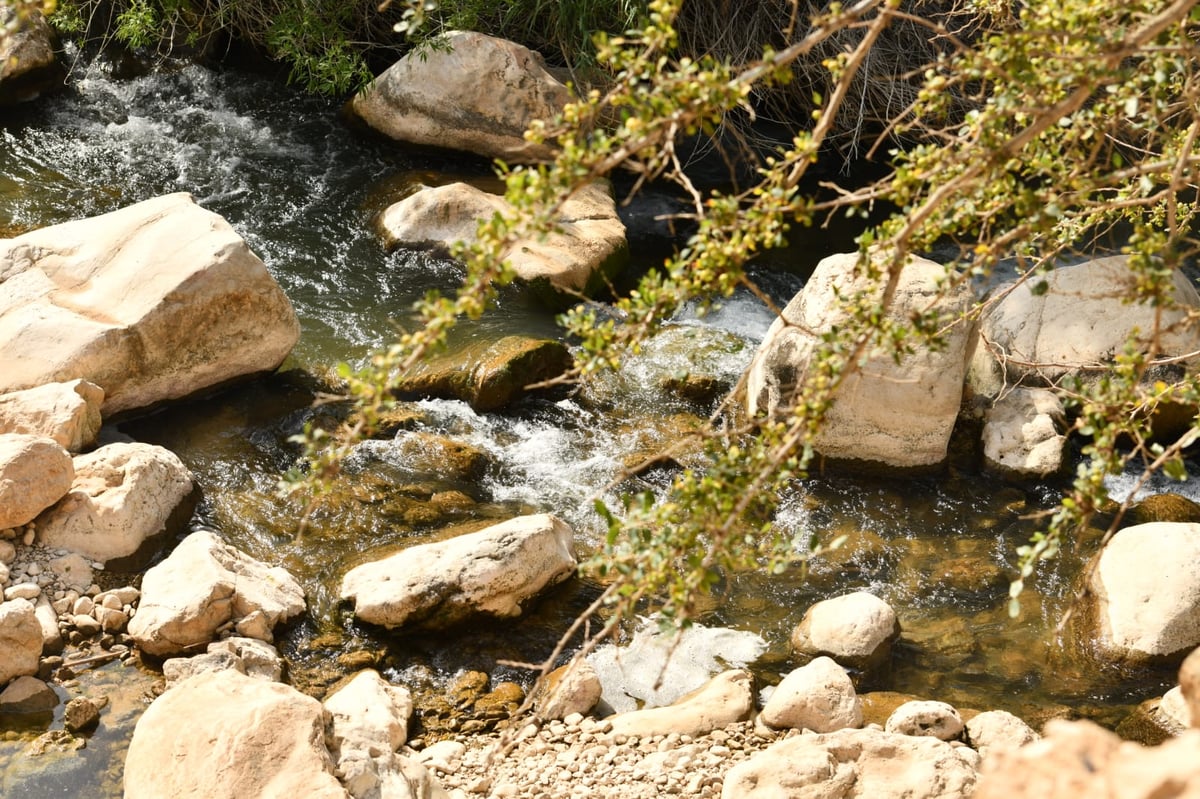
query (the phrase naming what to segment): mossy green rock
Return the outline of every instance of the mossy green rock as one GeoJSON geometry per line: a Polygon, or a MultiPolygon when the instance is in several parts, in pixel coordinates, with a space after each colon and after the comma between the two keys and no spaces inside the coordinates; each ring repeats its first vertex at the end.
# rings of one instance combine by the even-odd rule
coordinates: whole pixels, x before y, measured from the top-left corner
{"type": "Polygon", "coordinates": [[[510,404],[526,394],[529,386],[560,376],[569,369],[573,362],[570,352],[561,342],[520,336],[508,336],[496,341],[477,342],[417,366],[401,379],[397,390],[399,394],[461,399],[477,411],[492,411],[510,404]]]}

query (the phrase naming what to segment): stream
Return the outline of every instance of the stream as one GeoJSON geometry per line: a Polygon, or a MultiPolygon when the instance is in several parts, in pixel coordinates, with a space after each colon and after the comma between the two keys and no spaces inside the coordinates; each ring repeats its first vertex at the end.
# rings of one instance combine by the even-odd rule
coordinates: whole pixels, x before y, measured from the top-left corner
{"type": "MultiPolygon", "coordinates": [[[[704,317],[685,312],[649,350],[596,387],[602,403],[564,394],[530,398],[503,413],[478,415],[460,401],[415,402],[419,430],[452,437],[487,453],[488,468],[471,479],[393,464],[380,472],[396,485],[396,496],[317,517],[311,530],[297,534],[296,508],[275,498],[275,484],[297,455],[287,440],[310,417],[316,379],[342,360],[358,365],[412,319],[411,305],[431,288],[453,290],[462,274],[457,264],[423,252],[385,252],[371,227],[372,216],[416,181],[488,175],[488,164],[468,156],[416,150],[347,127],[335,105],[258,76],[188,66],[119,82],[95,65],[76,68],[66,92],[0,115],[0,237],[108,211],[161,194],[187,190],[203,206],[225,217],[259,255],[292,301],[302,325],[301,343],[278,374],[117,425],[121,433],[172,449],[189,466],[204,494],[191,527],[212,529],[254,557],[287,567],[305,587],[310,610],[280,641],[295,683],[317,693],[367,657],[393,680],[440,685],[464,668],[528,684],[529,674],[499,661],[535,662],[548,655],[567,623],[597,594],[597,587],[575,579],[558,588],[518,621],[467,627],[454,635],[396,635],[358,624],[337,601],[337,583],[348,568],[378,553],[521,513],[550,511],[573,525],[582,555],[596,548],[603,530],[591,499],[607,495],[627,458],[672,436],[672,420],[685,409],[656,386],[681,369],[699,370],[730,383],[745,369],[772,316],[756,298],[738,295],[704,317]],[[432,516],[424,512],[435,495],[460,497],[432,516]]],[[[916,479],[814,477],[785,499],[780,524],[828,540],[845,533],[848,543],[805,575],[726,574],[702,623],[757,632],[769,646],[752,668],[769,684],[790,670],[788,635],[812,602],[858,589],[871,590],[896,607],[904,631],[887,688],[970,708],[1011,710],[1036,726],[1053,715],[1085,716],[1113,728],[1136,705],[1174,685],[1173,672],[1111,673],[1066,656],[1055,627],[1071,598],[1073,580],[1087,551],[1067,552],[1027,586],[1018,620],[1008,618],[1007,595],[1018,548],[1037,527],[1031,517],[1061,496],[1062,484],[1015,485],[986,476],[965,458],[953,459],[943,475],[916,479]]],[[[84,751],[39,766],[24,754],[31,735],[62,726],[59,715],[35,729],[0,734],[0,795],[120,797],[120,765],[143,693],[155,676],[117,665],[98,667],[85,677],[117,697],[84,751]]],[[[853,248],[853,231],[801,230],[790,249],[755,267],[754,276],[777,302],[787,302],[822,255],[853,248]]],[[[511,290],[486,319],[459,332],[461,336],[560,335],[552,314],[511,290]]],[[[657,215],[674,201],[653,189],[624,210],[636,268],[649,268],[672,245],[657,215]]]]}

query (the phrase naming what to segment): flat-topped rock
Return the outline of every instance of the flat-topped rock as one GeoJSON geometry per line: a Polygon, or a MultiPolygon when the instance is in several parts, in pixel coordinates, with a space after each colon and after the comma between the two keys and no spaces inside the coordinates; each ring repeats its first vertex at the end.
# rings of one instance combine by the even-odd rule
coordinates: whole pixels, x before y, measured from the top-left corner
{"type": "Polygon", "coordinates": [[[389,627],[416,625],[427,627],[446,627],[473,617],[511,617],[520,615],[523,606],[538,594],[572,575],[576,565],[573,549],[573,531],[565,522],[547,513],[520,517],[478,531],[435,543],[414,546],[377,561],[357,566],[345,575],[340,590],[341,597],[354,603],[355,615],[364,621],[389,627]]]}
{"type": "Polygon", "coordinates": [[[224,219],[198,206],[189,194],[176,193],[141,202],[106,214],[40,229],[0,242],[0,363],[0,394],[82,377],[104,389],[104,416],[176,399],[278,367],[298,340],[299,325],[290,303],[261,261],[224,219]]]}

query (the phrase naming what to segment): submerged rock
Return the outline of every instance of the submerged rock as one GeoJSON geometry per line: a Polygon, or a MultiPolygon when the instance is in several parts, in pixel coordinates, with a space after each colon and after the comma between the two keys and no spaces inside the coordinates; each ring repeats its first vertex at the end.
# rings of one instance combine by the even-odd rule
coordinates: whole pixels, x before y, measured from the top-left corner
{"type": "MultiPolygon", "coordinates": [[[[561,207],[554,229],[544,237],[521,240],[510,249],[507,258],[518,278],[536,285],[544,282],[557,291],[594,294],[626,264],[629,254],[624,225],[618,215],[610,184],[606,181],[598,181],[579,191],[561,207]]],[[[427,247],[446,252],[457,242],[475,242],[479,221],[512,211],[505,198],[464,183],[455,183],[434,187],[427,187],[387,208],[380,216],[378,223],[387,246],[427,247]]]]}
{"type": "Polygon", "coordinates": [[[105,562],[134,555],[148,539],[170,532],[171,522],[189,515],[194,504],[188,502],[194,488],[191,474],[175,454],[159,446],[140,443],[113,443],[74,458],[75,476],[69,494],[38,518],[38,542],[49,548],[70,550],[96,561],[105,562]]]}
{"type": "Polygon", "coordinates": [[[526,602],[573,574],[576,564],[573,550],[573,532],[567,524],[549,513],[520,517],[481,530],[436,543],[413,546],[385,558],[350,569],[342,581],[340,596],[354,603],[355,615],[364,621],[389,627],[416,625],[432,628],[446,627],[476,616],[508,617],[519,616],[526,602]]]}
{"type": "Polygon", "coordinates": [[[101,216],[55,225],[0,242],[0,361],[7,365],[0,375],[0,392],[8,392],[83,377],[105,390],[104,415],[174,400],[279,366],[298,339],[299,325],[289,301],[261,261],[223,218],[199,207],[188,193],[176,193],[141,202],[101,216]]]}
{"type": "Polygon", "coordinates": [[[557,341],[516,336],[507,336],[496,341],[487,340],[474,342],[463,348],[419,364],[399,379],[396,390],[400,395],[431,396],[463,400],[480,412],[498,410],[525,395],[528,386],[560,376],[574,363],[567,348],[557,341]]]}
{"type": "Polygon", "coordinates": [[[51,437],[70,453],[78,453],[93,446],[102,423],[100,411],[104,398],[104,390],[85,380],[51,383],[34,388],[0,395],[0,433],[19,433],[51,437]]]}
{"type": "Polygon", "coordinates": [[[0,434],[0,530],[18,527],[33,521],[40,513],[62,499],[71,488],[75,474],[71,457],[57,441],[48,437],[19,434],[0,434]]]}
{"type": "Polygon", "coordinates": [[[209,531],[192,533],[162,562],[150,569],[143,578],[141,601],[128,629],[136,644],[148,654],[159,656],[189,653],[212,640],[218,629],[230,621],[236,623],[255,613],[263,614],[267,635],[273,627],[302,613],[305,608],[303,591],[293,577],[281,567],[271,567],[226,544],[209,531]]]}
{"type": "Polygon", "coordinates": [[[526,140],[524,134],[534,120],[552,120],[570,100],[569,89],[546,70],[542,56],[520,45],[480,33],[460,31],[442,36],[431,47],[415,49],[379,76],[351,100],[350,109],[372,127],[393,138],[416,144],[463,150],[512,163],[548,160],[555,150],[549,144],[537,145],[526,140]]]}
{"type": "Polygon", "coordinates": [[[254,679],[231,669],[198,675],[163,693],[138,720],[124,764],[124,799],[157,799],[190,796],[212,799],[241,799],[248,797],[287,799],[346,799],[347,793],[334,775],[334,765],[326,746],[324,709],[319,702],[286,685],[254,679]]]}
{"type": "MultiPolygon", "coordinates": [[[[960,409],[970,327],[960,322],[946,332],[942,348],[916,347],[916,351],[894,360],[892,353],[877,347],[867,351],[858,369],[845,377],[833,394],[833,404],[813,445],[825,457],[908,468],[936,466],[945,460],[951,434],[960,409]]],[[[822,260],[803,289],[792,299],[768,331],[749,368],[746,401],[749,414],[771,414],[792,404],[794,391],[806,381],[811,358],[822,335],[846,323],[850,319],[841,299],[867,289],[868,283],[858,273],[858,254],[837,254],[822,260]]],[[[912,314],[928,312],[931,305],[947,319],[956,319],[972,301],[971,289],[962,283],[948,291],[941,285],[946,272],[941,264],[911,256],[904,265],[887,315],[905,325],[912,314]]]]}
{"type": "Polygon", "coordinates": [[[912,737],[871,729],[861,729],[792,737],[776,743],[726,773],[721,799],[805,799],[810,796],[835,799],[961,799],[971,795],[976,782],[979,757],[972,749],[926,737],[912,737]]]}

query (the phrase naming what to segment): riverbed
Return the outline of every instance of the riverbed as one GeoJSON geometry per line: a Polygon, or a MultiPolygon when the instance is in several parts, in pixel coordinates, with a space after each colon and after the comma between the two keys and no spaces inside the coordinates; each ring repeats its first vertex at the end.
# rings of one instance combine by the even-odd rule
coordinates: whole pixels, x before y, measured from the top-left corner
{"type": "MultiPolygon", "coordinates": [[[[466,668],[528,684],[529,675],[500,661],[535,662],[550,653],[562,630],[599,590],[584,580],[569,581],[512,624],[467,627],[455,636],[397,636],[356,623],[335,597],[341,574],[369,555],[526,512],[553,511],[574,526],[583,555],[597,546],[603,531],[592,498],[617,499],[613,483],[629,455],[646,447],[645,435],[667,435],[680,407],[647,387],[684,365],[732,383],[745,367],[773,316],[756,298],[740,294],[704,317],[686,311],[668,327],[661,350],[630,362],[603,387],[604,403],[565,393],[530,398],[502,413],[478,414],[459,401],[425,400],[413,404],[418,431],[453,437],[487,453],[489,467],[471,480],[421,472],[395,480],[400,501],[456,491],[465,499],[436,518],[402,513],[395,502],[363,502],[300,533],[296,506],[278,500],[275,486],[298,454],[289,440],[310,417],[319,380],[341,360],[357,365],[414,319],[411,305],[431,288],[451,292],[462,275],[456,263],[426,252],[385,251],[372,229],[373,215],[412,186],[462,176],[486,181],[489,164],[468,156],[407,148],[348,125],[335,103],[307,97],[268,77],[185,66],[120,81],[98,64],[75,68],[67,92],[6,113],[0,132],[0,236],[105,212],[166,192],[189,191],[201,205],[225,217],[259,255],[288,295],[302,323],[301,341],[279,374],[115,425],[122,434],[168,447],[184,459],[204,492],[191,529],[212,529],[253,556],[288,568],[306,587],[310,613],[287,631],[281,644],[295,682],[315,694],[365,657],[394,679],[440,684],[466,668]]],[[[778,523],[826,541],[846,534],[847,544],[807,574],[726,574],[702,623],[756,632],[767,641],[767,652],[753,667],[766,684],[790,670],[787,638],[807,607],[817,600],[860,588],[875,592],[896,607],[904,631],[887,688],[972,708],[1012,710],[1035,725],[1053,715],[1080,715],[1113,727],[1138,703],[1173,685],[1173,673],[1111,673],[1069,658],[1056,626],[1073,594],[1073,580],[1088,550],[1067,551],[1025,590],[1020,618],[1009,619],[1006,602],[1017,549],[1036,530],[1036,515],[1062,495],[1062,483],[1010,484],[982,473],[968,451],[953,458],[943,474],[919,478],[819,476],[796,486],[778,523]]],[[[815,230],[754,268],[754,275],[776,301],[786,302],[825,253],[853,249],[852,230],[815,230]]],[[[651,268],[673,244],[668,226],[655,217],[673,207],[670,193],[653,189],[621,210],[630,230],[634,270],[651,268]]],[[[562,338],[552,312],[513,290],[502,293],[496,311],[458,335],[481,338],[518,333],[562,338]]],[[[15,768],[34,729],[0,741],[4,796],[68,795],[89,778],[75,767],[64,780],[15,768]]],[[[119,796],[119,761],[137,712],[110,713],[90,744],[86,762],[111,776],[90,784],[89,797],[119,796]]],[[[153,674],[128,679],[135,708],[153,674]]],[[[121,682],[122,666],[100,668],[94,680],[121,682]]]]}

